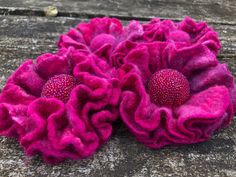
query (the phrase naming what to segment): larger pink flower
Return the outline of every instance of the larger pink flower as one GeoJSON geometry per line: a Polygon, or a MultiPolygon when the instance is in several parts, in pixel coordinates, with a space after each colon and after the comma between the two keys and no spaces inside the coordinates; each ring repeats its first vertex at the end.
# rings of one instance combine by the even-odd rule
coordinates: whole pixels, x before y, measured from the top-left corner
{"type": "Polygon", "coordinates": [[[117,119],[118,113],[117,106],[119,98],[119,81],[115,78],[116,72],[108,65],[96,56],[82,50],[74,50],[72,47],[67,49],[61,49],[58,53],[54,54],[47,53],[38,57],[36,63],[32,60],[25,61],[12,75],[8,80],[0,96],[0,134],[6,136],[17,137],[21,145],[24,149],[27,155],[40,154],[45,161],[50,163],[59,162],[67,158],[74,159],[84,158],[93,154],[110,136],[112,132],[112,123],[117,119]]]}
{"type": "Polygon", "coordinates": [[[233,105],[235,102],[231,95],[235,91],[233,77],[225,64],[220,64],[217,60],[215,54],[206,43],[194,43],[192,44],[180,42],[162,42],[158,41],[148,42],[134,42],[128,41],[122,44],[120,48],[124,55],[123,62],[124,63],[120,69],[120,75],[122,82],[122,97],[120,107],[121,118],[130,130],[136,137],[137,140],[152,148],[160,148],[167,145],[180,144],[188,144],[200,142],[208,140],[214,132],[229,124],[233,116],[233,105]]]}
{"type": "Polygon", "coordinates": [[[205,23],[203,22],[198,23],[187,17],[183,21],[176,23],[170,20],[166,20],[162,21],[156,18],[147,23],[142,25],[143,35],[136,40],[129,40],[123,41],[116,47],[111,56],[112,63],[116,66],[120,67],[120,75],[122,82],[122,95],[120,107],[121,118],[130,130],[136,137],[137,140],[152,148],[160,148],[167,145],[180,144],[188,144],[200,142],[208,140],[214,132],[229,124],[236,110],[235,103],[235,90],[233,77],[225,64],[220,64],[217,59],[216,56],[221,46],[216,32],[205,23]]]}

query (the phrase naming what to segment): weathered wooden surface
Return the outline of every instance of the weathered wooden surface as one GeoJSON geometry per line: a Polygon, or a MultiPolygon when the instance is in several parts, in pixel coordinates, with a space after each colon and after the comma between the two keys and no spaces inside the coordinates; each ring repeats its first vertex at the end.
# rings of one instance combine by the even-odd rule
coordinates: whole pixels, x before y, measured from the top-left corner
{"type": "MultiPolygon", "coordinates": [[[[0,43],[0,77],[3,81],[0,87],[4,84],[4,81],[14,69],[16,69],[25,58],[33,58],[42,53],[55,51],[56,47],[55,43],[60,33],[68,31],[71,26],[75,26],[79,21],[98,15],[108,15],[120,17],[126,23],[125,19],[129,19],[133,17],[139,19],[146,20],[153,16],[158,16],[162,18],[171,18],[175,20],[179,20],[185,15],[189,15],[198,19],[206,20],[219,32],[223,47],[219,56],[220,60],[227,62],[236,77],[236,27],[235,0],[230,1],[216,0],[192,0],[188,1],[182,0],[169,1],[159,0],[151,0],[147,1],[143,0],[134,1],[118,0],[119,1],[109,0],[104,2],[92,0],[87,1],[59,0],[55,1],[17,0],[12,1],[6,0],[0,0],[0,43]],[[59,8],[59,17],[51,18],[42,17],[43,14],[42,10],[46,5],[56,4],[59,8]],[[68,17],[71,15],[75,17],[68,17]]],[[[228,129],[222,131],[213,137],[211,141],[199,144],[179,147],[175,149],[169,148],[157,151],[150,150],[135,141],[132,135],[122,126],[117,128],[115,134],[108,143],[103,146],[94,156],[89,159],[75,162],[68,161],[57,166],[49,166],[42,163],[37,157],[30,160],[25,158],[16,141],[11,139],[0,138],[0,176],[66,176],[70,177],[75,176],[105,177],[122,176],[132,177],[155,176],[169,176],[178,177],[183,176],[190,177],[203,176],[222,177],[227,176],[232,177],[236,177],[236,121],[234,121],[228,129]]]]}
{"type": "Polygon", "coordinates": [[[171,18],[176,20],[180,20],[184,16],[188,15],[194,18],[198,19],[202,19],[206,20],[210,22],[219,23],[236,24],[233,14],[236,10],[236,5],[235,0],[132,0],[84,0],[80,1],[72,0],[55,0],[51,1],[43,0],[38,1],[34,0],[0,0],[0,8],[3,14],[4,13],[22,14],[22,12],[41,15],[40,10],[46,6],[51,5],[56,5],[60,11],[59,15],[76,16],[81,16],[89,17],[101,15],[106,15],[129,19],[132,18],[146,19],[151,17],[158,16],[162,18],[171,18]]]}
{"type": "Polygon", "coordinates": [[[15,177],[22,176],[30,176],[41,177],[48,176],[57,177],[61,176],[70,177],[124,177],[155,177],[159,176],[170,177],[235,177],[236,173],[235,169],[236,163],[236,148],[235,121],[228,129],[221,132],[213,137],[211,141],[199,144],[180,147],[176,149],[164,149],[157,151],[152,151],[138,143],[134,139],[125,129],[120,128],[107,144],[102,147],[94,156],[89,159],[75,162],[68,161],[63,163],[58,166],[49,166],[44,164],[36,158],[32,160],[27,164],[28,159],[25,159],[20,148],[19,148],[17,142],[12,140],[1,138],[0,159],[0,177],[11,176],[15,177]]]}

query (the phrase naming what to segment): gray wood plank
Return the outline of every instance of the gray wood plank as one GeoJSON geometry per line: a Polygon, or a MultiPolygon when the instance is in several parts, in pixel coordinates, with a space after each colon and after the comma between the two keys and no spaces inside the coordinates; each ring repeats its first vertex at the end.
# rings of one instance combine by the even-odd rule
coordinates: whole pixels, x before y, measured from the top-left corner
{"type": "MultiPolygon", "coordinates": [[[[169,176],[181,177],[210,176],[235,177],[236,155],[236,140],[235,131],[236,121],[234,121],[230,127],[215,135],[211,141],[194,145],[184,146],[177,148],[167,148],[155,151],[151,150],[136,142],[131,134],[123,127],[118,126],[117,130],[111,140],[106,144],[92,157],[85,160],[74,162],[68,161],[56,166],[50,166],[43,163],[37,158],[29,159],[25,158],[21,149],[15,140],[0,137],[0,176],[20,176],[24,177],[31,176],[50,176],[54,177],[63,176],[67,177],[78,176],[83,177],[87,176],[94,177],[118,177],[169,176]]],[[[5,80],[14,69],[26,58],[33,58],[42,53],[56,51],[55,43],[60,33],[68,31],[69,28],[84,19],[63,17],[51,18],[19,16],[0,16],[0,76],[5,80]]],[[[235,44],[235,34],[236,29],[234,25],[227,25],[213,24],[220,34],[223,44],[223,49],[219,57],[230,65],[233,72],[236,73],[235,53],[236,49],[235,44]]],[[[127,21],[122,22],[127,24],[127,21]]]]}
{"type": "Polygon", "coordinates": [[[59,16],[65,16],[88,17],[101,16],[106,15],[118,17],[125,19],[135,18],[142,19],[147,19],[152,17],[157,16],[161,18],[170,18],[176,20],[180,20],[186,15],[190,16],[199,20],[202,19],[206,21],[214,23],[229,24],[236,24],[236,4],[235,0],[166,0],[137,0],[133,1],[129,0],[86,0],[81,1],[73,0],[56,0],[50,1],[42,0],[38,1],[34,0],[0,0],[0,14],[23,14],[25,15],[30,14],[39,15],[43,15],[42,11],[44,7],[51,5],[57,6],[59,10],[59,16]]]}
{"type": "Polygon", "coordinates": [[[91,158],[75,162],[67,161],[57,166],[52,166],[44,164],[37,158],[30,159],[26,159],[16,141],[12,139],[0,138],[0,172],[1,176],[28,177],[34,176],[35,177],[72,177],[76,176],[83,177],[147,177],[165,176],[178,177],[211,177],[215,176],[226,177],[235,177],[236,155],[235,145],[236,143],[235,131],[236,121],[234,121],[229,128],[214,136],[210,141],[203,143],[175,148],[167,148],[160,150],[151,150],[136,142],[131,134],[125,129],[123,127],[119,128],[118,132],[112,137],[110,141],[106,144],[91,158]]]}

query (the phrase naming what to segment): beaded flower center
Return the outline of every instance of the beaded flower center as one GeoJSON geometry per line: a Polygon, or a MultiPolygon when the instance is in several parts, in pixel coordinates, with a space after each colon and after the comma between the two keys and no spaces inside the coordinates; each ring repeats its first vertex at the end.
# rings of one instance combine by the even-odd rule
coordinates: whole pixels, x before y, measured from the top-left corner
{"type": "Polygon", "coordinates": [[[41,95],[42,97],[51,98],[56,98],[64,102],[64,103],[68,101],[70,96],[70,94],[72,90],[77,84],[76,80],[73,76],[65,74],[60,74],[62,75],[57,75],[49,79],[44,86],[41,95]]]}
{"type": "Polygon", "coordinates": [[[175,107],[180,105],[184,103],[188,98],[190,94],[190,88],[189,83],[185,76],[181,73],[176,70],[170,69],[164,69],[154,73],[150,80],[148,84],[150,98],[152,102],[158,105],[175,107]]]}

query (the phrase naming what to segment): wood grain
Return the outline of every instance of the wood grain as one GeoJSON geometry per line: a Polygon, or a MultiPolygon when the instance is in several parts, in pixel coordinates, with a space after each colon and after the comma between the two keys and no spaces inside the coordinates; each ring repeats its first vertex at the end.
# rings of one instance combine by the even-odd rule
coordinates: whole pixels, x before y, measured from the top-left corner
{"type": "Polygon", "coordinates": [[[124,19],[131,19],[135,18],[145,20],[157,16],[164,19],[169,18],[176,20],[181,20],[185,16],[190,16],[199,20],[203,20],[214,23],[229,24],[236,24],[236,5],[235,0],[166,0],[97,0],[55,0],[51,1],[43,0],[38,1],[34,0],[0,0],[0,14],[31,15],[36,15],[43,16],[42,12],[43,8],[50,5],[54,5],[58,7],[59,11],[59,16],[64,16],[85,17],[90,18],[96,16],[103,16],[105,15],[118,17],[124,19]]]}

